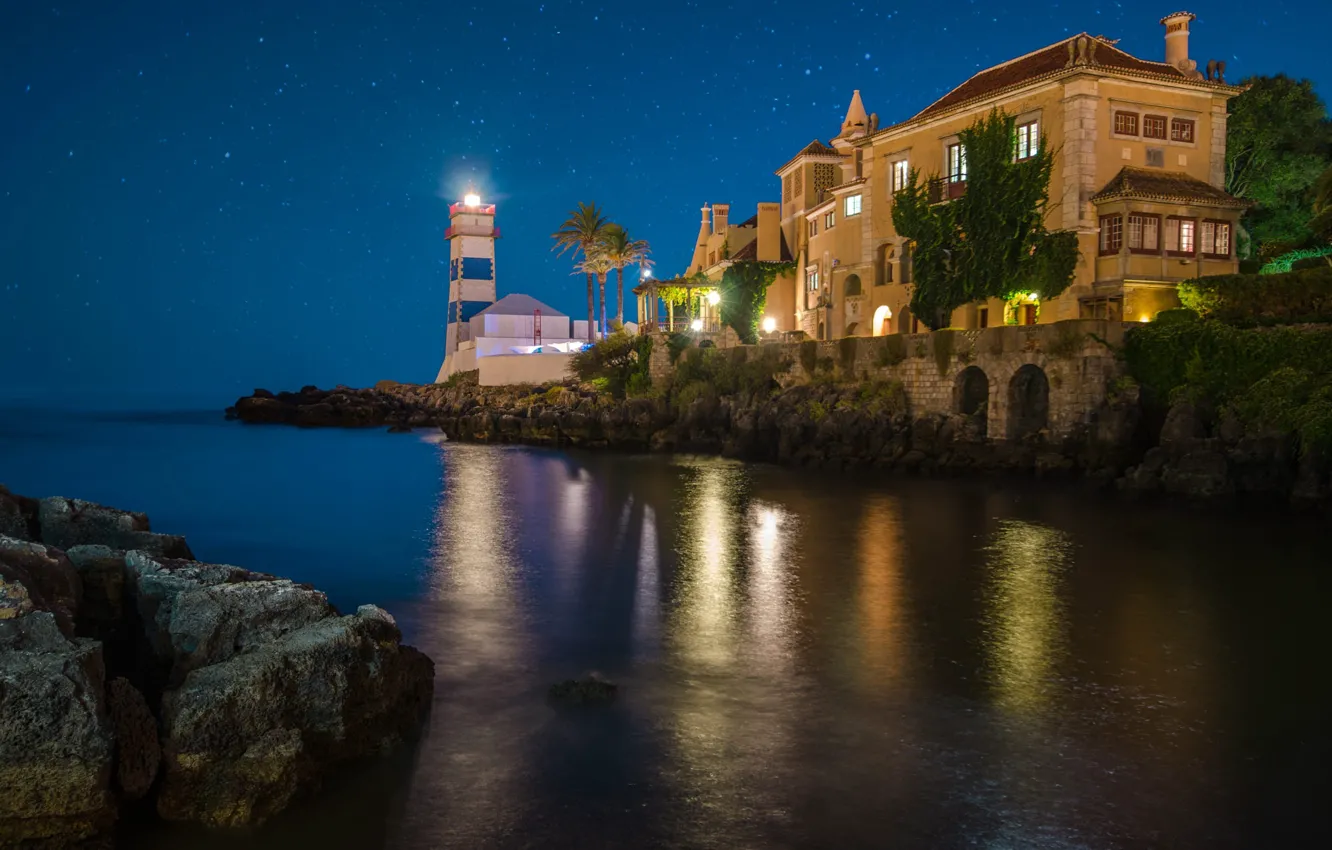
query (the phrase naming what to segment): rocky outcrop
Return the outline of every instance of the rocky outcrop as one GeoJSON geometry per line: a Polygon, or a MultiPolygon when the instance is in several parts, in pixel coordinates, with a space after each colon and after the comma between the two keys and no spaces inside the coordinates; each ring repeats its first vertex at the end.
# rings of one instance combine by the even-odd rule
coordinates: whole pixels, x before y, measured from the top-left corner
{"type": "Polygon", "coordinates": [[[261,824],[344,760],[376,754],[408,738],[426,716],[433,688],[433,663],[404,644],[392,617],[372,605],[342,617],[320,590],[235,566],[194,561],[182,537],[153,533],[144,515],[68,499],[23,500],[0,487],[0,523],[32,540],[0,534],[0,789],[0,847],[29,841],[61,846],[105,833],[116,820],[118,806],[150,796],[162,817],[224,827],[261,824]]]}

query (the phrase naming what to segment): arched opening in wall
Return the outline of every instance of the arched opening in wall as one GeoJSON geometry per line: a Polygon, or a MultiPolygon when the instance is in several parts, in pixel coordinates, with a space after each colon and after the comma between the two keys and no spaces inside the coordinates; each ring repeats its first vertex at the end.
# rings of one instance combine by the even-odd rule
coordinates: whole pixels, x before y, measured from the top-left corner
{"type": "Polygon", "coordinates": [[[853,322],[846,326],[845,331],[845,336],[849,337],[857,335],[859,323],[853,322]]]}
{"type": "Polygon", "coordinates": [[[884,245],[881,249],[881,253],[880,262],[882,271],[881,278],[881,283],[888,284],[894,282],[894,265],[896,258],[896,249],[890,245],[884,245]]]}
{"type": "Polygon", "coordinates": [[[853,273],[847,276],[844,283],[845,295],[846,297],[862,295],[862,284],[859,276],[853,273]]]}
{"type": "Polygon", "coordinates": [[[873,316],[872,333],[875,336],[883,336],[891,333],[891,327],[892,311],[886,304],[877,308],[873,316]]]}
{"type": "Polygon", "coordinates": [[[909,307],[905,306],[899,311],[897,322],[897,329],[898,333],[906,334],[912,332],[913,318],[909,307]]]}
{"type": "Polygon", "coordinates": [[[1049,404],[1049,383],[1045,372],[1035,365],[1027,364],[1018,369],[1010,382],[1008,390],[1008,438],[1012,440],[1023,440],[1036,434],[1048,426],[1049,404]]]}
{"type": "Polygon", "coordinates": [[[825,339],[825,325],[823,321],[819,321],[817,327],[817,339],[821,341],[825,339]]]}
{"type": "Polygon", "coordinates": [[[969,417],[973,426],[981,437],[987,436],[989,389],[989,380],[984,371],[975,365],[963,369],[956,378],[954,390],[954,408],[956,412],[969,417]]]}

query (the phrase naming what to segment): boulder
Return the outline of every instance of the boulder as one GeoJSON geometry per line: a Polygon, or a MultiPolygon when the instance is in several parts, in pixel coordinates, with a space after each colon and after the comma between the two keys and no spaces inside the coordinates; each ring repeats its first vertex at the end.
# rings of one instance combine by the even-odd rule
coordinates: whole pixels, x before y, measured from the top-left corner
{"type": "Polygon", "coordinates": [[[115,748],[115,782],[123,801],[133,801],[142,798],[150,789],[156,777],[161,758],[157,724],[143,695],[124,677],[116,677],[109,682],[107,688],[108,713],[114,734],[115,748]]]}
{"type": "Polygon", "coordinates": [[[36,500],[13,494],[4,486],[0,484],[0,535],[22,540],[32,541],[39,539],[39,528],[37,520],[38,505],[36,500]]]}
{"type": "MultiPolygon", "coordinates": [[[[17,600],[20,595],[12,585],[21,585],[28,604],[33,609],[52,613],[58,626],[66,636],[71,637],[75,634],[75,617],[81,598],[81,586],[77,572],[65,554],[58,549],[41,544],[0,536],[0,580],[7,588],[4,593],[5,597],[17,600]]],[[[23,602],[14,602],[9,604],[23,607],[23,602]]]]}
{"type": "Polygon", "coordinates": [[[1167,492],[1199,499],[1212,499],[1233,494],[1234,488],[1229,475],[1228,461],[1224,453],[1215,449],[1205,448],[1189,452],[1165,467],[1161,477],[1162,488],[1167,492]]]}
{"type": "Polygon", "coordinates": [[[363,614],[323,619],[227,660],[191,671],[179,688],[165,693],[162,704],[163,776],[157,810],[166,819],[195,821],[214,826],[256,825],[284,808],[304,786],[319,779],[337,761],[377,753],[411,734],[428,709],[433,687],[433,664],[424,654],[399,644],[400,634],[387,615],[363,609],[363,614]]]}
{"type": "Polygon", "coordinates": [[[157,558],[138,551],[125,556],[145,640],[158,662],[157,682],[174,687],[193,669],[221,661],[336,613],[323,593],[307,586],[233,566],[157,558]]]}
{"type": "Polygon", "coordinates": [[[109,792],[113,744],[104,698],[104,671],[100,645],[92,641],[67,638],[51,611],[36,611],[20,617],[0,621],[0,790],[0,846],[42,843],[59,846],[85,839],[107,829],[115,820],[114,800],[109,792]]]}
{"type": "Polygon", "coordinates": [[[121,550],[141,550],[165,557],[190,559],[194,557],[182,536],[151,533],[147,516],[142,513],[125,511],[81,500],[53,497],[40,500],[38,516],[42,541],[62,549],[67,549],[77,545],[98,544],[121,550]]]}
{"type": "Polygon", "coordinates": [[[90,637],[108,643],[116,643],[126,638],[125,599],[126,568],[124,552],[97,545],[81,545],[70,548],[65,553],[77,572],[83,591],[82,600],[76,616],[76,629],[81,636],[90,637]]]}
{"type": "Polygon", "coordinates": [[[1159,439],[1162,446],[1170,446],[1174,444],[1185,444],[1203,437],[1205,433],[1203,422],[1193,403],[1186,401],[1181,401],[1174,404],[1169,410],[1161,430],[1159,439]]]}

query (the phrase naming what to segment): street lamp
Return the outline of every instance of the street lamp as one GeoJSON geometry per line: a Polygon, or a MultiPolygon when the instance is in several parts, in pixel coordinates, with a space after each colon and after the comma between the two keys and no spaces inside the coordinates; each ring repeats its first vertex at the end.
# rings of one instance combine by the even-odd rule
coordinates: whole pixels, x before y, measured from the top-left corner
{"type": "Polygon", "coordinates": [[[694,319],[691,323],[691,329],[695,332],[701,332],[703,328],[703,323],[702,319],[694,319]]]}
{"type": "Polygon", "coordinates": [[[718,291],[713,290],[708,293],[707,298],[709,305],[715,306],[720,303],[721,297],[718,291]]]}
{"type": "Polygon", "coordinates": [[[777,324],[775,318],[769,316],[764,318],[762,321],[762,329],[764,333],[772,334],[776,330],[777,324]]]}

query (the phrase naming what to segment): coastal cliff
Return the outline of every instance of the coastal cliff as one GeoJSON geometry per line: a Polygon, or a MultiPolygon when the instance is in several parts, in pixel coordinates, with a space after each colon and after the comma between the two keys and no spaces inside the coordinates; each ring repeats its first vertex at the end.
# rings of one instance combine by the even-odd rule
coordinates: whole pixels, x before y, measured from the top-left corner
{"type": "Polygon", "coordinates": [[[162,818],[214,826],[247,826],[261,823],[317,784],[339,762],[375,754],[411,735],[429,710],[434,678],[431,659],[403,643],[391,615],[370,604],[344,617],[318,589],[234,566],[196,561],[183,537],[152,532],[145,515],[66,498],[30,499],[0,488],[0,789],[0,845],[59,847],[107,839],[121,808],[145,799],[162,818]]]}

